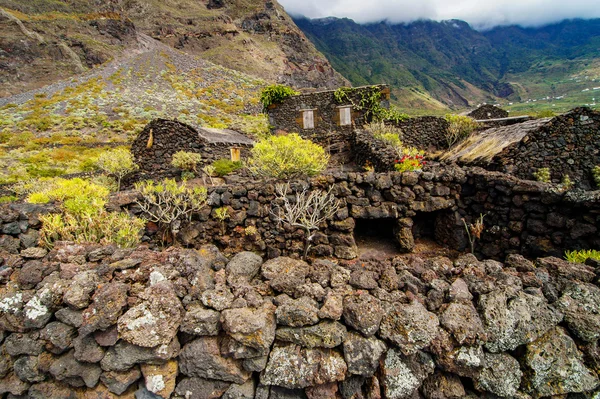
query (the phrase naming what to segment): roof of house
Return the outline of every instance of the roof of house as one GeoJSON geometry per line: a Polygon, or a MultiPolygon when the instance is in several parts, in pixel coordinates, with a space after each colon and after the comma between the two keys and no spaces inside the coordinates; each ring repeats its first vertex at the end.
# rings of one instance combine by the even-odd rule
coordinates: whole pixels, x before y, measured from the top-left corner
{"type": "Polygon", "coordinates": [[[483,162],[489,162],[499,153],[512,144],[520,142],[526,135],[548,123],[553,118],[541,118],[527,121],[507,126],[497,127],[474,133],[464,141],[444,154],[441,158],[445,160],[459,161],[464,163],[483,162]]]}
{"type": "Polygon", "coordinates": [[[212,144],[230,144],[249,145],[253,145],[254,141],[246,136],[240,133],[233,130],[227,129],[221,129],[202,127],[196,128],[196,129],[200,138],[201,138],[212,144]]]}

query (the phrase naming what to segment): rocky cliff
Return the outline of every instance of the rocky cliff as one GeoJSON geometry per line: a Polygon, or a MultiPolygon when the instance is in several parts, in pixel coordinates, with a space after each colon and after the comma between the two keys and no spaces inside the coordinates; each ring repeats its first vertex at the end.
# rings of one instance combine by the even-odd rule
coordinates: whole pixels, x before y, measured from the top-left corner
{"type": "Polygon", "coordinates": [[[223,66],[272,81],[282,82],[300,88],[331,88],[349,83],[334,70],[327,60],[304,35],[276,1],[261,1],[257,2],[213,0],[196,2],[184,1],[176,3],[135,0],[131,1],[90,2],[78,0],[67,3],[44,0],[33,3],[10,0],[0,0],[0,35],[4,42],[0,56],[0,81],[3,87],[0,96],[6,96],[37,88],[84,71],[113,59],[123,58],[145,46],[137,34],[142,33],[191,55],[198,55],[223,66]]]}

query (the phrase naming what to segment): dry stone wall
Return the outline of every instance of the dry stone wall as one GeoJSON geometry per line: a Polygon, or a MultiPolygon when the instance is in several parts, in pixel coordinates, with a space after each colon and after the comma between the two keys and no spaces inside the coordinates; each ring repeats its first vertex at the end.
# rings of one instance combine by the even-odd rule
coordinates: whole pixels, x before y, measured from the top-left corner
{"type": "Polygon", "coordinates": [[[10,398],[76,399],[81,398],[220,398],[233,399],[329,398],[556,397],[593,397],[598,394],[600,319],[599,265],[574,264],[555,258],[540,258],[534,263],[514,254],[503,263],[464,255],[456,259],[407,256],[382,261],[373,259],[333,262],[321,259],[307,262],[282,256],[266,261],[252,252],[241,252],[227,258],[213,245],[192,249],[172,248],[157,252],[143,246],[131,251],[109,246],[59,243],[52,251],[32,247],[17,254],[3,253],[0,280],[0,394],[10,398]]]}
{"type": "Polygon", "coordinates": [[[447,121],[443,118],[430,116],[411,118],[400,122],[394,125],[402,130],[402,140],[404,144],[410,146],[425,150],[429,152],[435,152],[447,148],[446,140],[446,136],[449,125],[447,121]]]}

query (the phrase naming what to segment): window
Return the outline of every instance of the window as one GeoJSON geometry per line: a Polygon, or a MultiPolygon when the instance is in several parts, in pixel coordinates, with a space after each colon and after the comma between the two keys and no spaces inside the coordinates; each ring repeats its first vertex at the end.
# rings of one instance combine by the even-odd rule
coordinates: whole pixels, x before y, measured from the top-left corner
{"type": "Polygon", "coordinates": [[[305,129],[314,129],[315,126],[314,121],[314,110],[310,109],[311,110],[303,110],[301,111],[302,115],[302,128],[305,129]]]}
{"type": "Polygon", "coordinates": [[[352,125],[352,117],[351,108],[352,107],[349,106],[345,107],[340,107],[338,108],[339,112],[339,125],[342,126],[347,126],[352,125]]]}

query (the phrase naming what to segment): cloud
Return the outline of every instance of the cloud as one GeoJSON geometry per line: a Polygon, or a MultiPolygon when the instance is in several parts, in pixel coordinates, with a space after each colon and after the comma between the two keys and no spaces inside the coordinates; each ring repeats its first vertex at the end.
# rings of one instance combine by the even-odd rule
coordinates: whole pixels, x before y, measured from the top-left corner
{"type": "Polygon", "coordinates": [[[600,18],[600,8],[597,0],[496,0],[490,1],[470,0],[287,0],[279,0],[290,14],[312,18],[319,18],[332,16],[350,18],[359,23],[376,22],[386,20],[392,23],[410,22],[420,19],[430,19],[437,20],[458,19],[466,21],[473,26],[481,29],[490,28],[494,26],[515,24],[525,26],[538,26],[567,19],[578,18],[600,18]]]}

